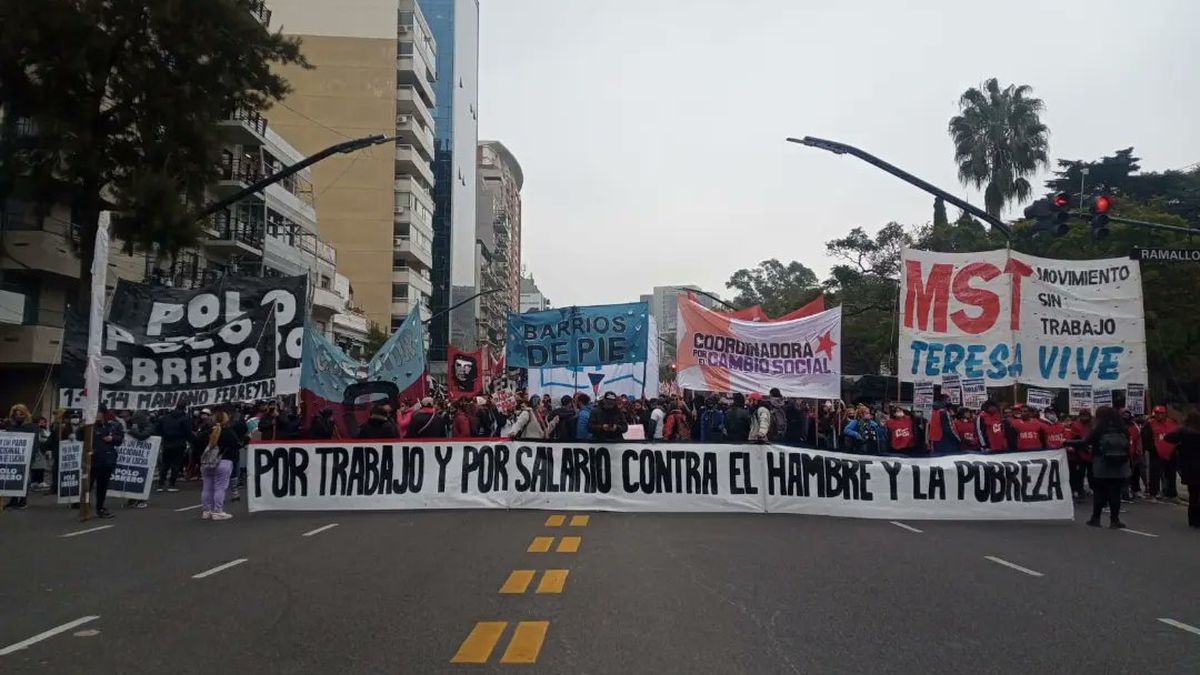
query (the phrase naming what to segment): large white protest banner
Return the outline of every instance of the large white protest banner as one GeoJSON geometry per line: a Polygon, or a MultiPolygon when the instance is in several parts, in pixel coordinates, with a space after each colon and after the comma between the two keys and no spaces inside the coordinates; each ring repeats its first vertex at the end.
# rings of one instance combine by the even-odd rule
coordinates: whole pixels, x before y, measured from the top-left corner
{"type": "Polygon", "coordinates": [[[464,443],[435,441],[412,443],[299,442],[252,444],[249,463],[249,510],[390,510],[438,508],[521,508],[630,511],[800,513],[892,519],[1071,519],[1074,510],[1069,495],[1064,497],[1065,457],[1063,450],[996,455],[972,454],[931,458],[871,457],[767,445],[644,444],[627,442],[603,446],[520,442],[464,443]]]}
{"type": "Polygon", "coordinates": [[[681,387],[721,392],[766,393],[776,387],[786,397],[837,398],[841,396],[841,332],[842,316],[840,307],[790,321],[760,322],[738,320],[703,307],[690,298],[680,297],[677,303],[677,333],[676,379],[681,387]]]}
{"type": "Polygon", "coordinates": [[[60,441],[57,470],[58,474],[57,489],[57,503],[62,504],[76,503],[80,500],[81,482],[82,450],[83,443],[79,441],[60,441]]]}
{"type": "Polygon", "coordinates": [[[1126,382],[1145,382],[1147,372],[1142,288],[1139,262],[1125,258],[1090,260],[1059,260],[1040,258],[1006,250],[972,253],[942,253],[905,249],[902,261],[899,354],[899,376],[905,381],[936,379],[950,372],[969,378],[985,378],[988,386],[1006,386],[1017,382],[1048,388],[1062,388],[1074,384],[1089,384],[1105,388],[1122,388],[1126,382]]]}
{"type": "Polygon", "coordinates": [[[151,436],[145,439],[137,439],[125,434],[123,444],[118,447],[118,458],[109,485],[108,496],[117,498],[148,499],[153,481],[154,473],[161,442],[161,436],[151,436]]]}
{"type": "Polygon", "coordinates": [[[0,497],[24,497],[28,491],[29,472],[35,440],[34,435],[30,433],[0,432],[0,497]]]}

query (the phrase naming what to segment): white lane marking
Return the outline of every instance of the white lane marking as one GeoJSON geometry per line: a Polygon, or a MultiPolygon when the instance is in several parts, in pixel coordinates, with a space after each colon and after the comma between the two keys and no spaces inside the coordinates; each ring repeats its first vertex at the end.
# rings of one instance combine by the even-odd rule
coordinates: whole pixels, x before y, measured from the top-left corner
{"type": "Polygon", "coordinates": [[[200,504],[189,506],[181,508],[175,509],[175,512],[184,512],[201,508],[204,505],[200,504]]]}
{"type": "Polygon", "coordinates": [[[983,556],[988,560],[996,563],[1035,577],[1043,577],[1044,574],[1036,571],[1016,564],[994,556],[983,556]]]}
{"type": "Polygon", "coordinates": [[[1131,529],[1126,528],[1121,531],[1125,532],[1129,534],[1142,536],[1144,537],[1157,538],[1160,536],[1158,535],[1142,531],[1131,529]]]}
{"type": "Polygon", "coordinates": [[[1195,627],[1169,618],[1158,618],[1157,620],[1165,624],[1194,634],[1200,636],[1200,628],[1195,627]]]}
{"type": "Polygon", "coordinates": [[[215,574],[246,562],[249,559],[241,558],[228,562],[192,576],[193,579],[201,579],[215,574]]]}
{"type": "Polygon", "coordinates": [[[87,529],[68,533],[59,536],[65,538],[73,537],[93,532],[105,530],[115,526],[111,524],[108,524],[87,529]]]}
{"type": "Polygon", "coordinates": [[[38,642],[70,630],[78,626],[82,625],[100,618],[99,616],[85,616],[80,618],[48,630],[25,640],[21,641],[0,649],[0,656],[7,655],[26,648],[38,642]]]}
{"type": "Polygon", "coordinates": [[[301,536],[308,537],[315,535],[333,528],[338,526],[338,523],[333,523],[315,529],[305,533],[301,536]]]}
{"type": "Polygon", "coordinates": [[[916,528],[901,522],[895,521],[888,521],[892,524],[900,528],[916,533],[923,533],[923,530],[916,528]]]}

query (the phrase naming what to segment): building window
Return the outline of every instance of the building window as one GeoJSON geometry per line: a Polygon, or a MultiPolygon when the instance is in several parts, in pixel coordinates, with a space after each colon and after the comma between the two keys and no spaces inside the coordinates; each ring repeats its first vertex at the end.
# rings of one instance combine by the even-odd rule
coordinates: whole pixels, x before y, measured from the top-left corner
{"type": "Polygon", "coordinates": [[[394,301],[402,301],[407,302],[409,298],[409,289],[408,284],[400,283],[393,283],[392,288],[393,288],[392,297],[394,301]]]}
{"type": "Polygon", "coordinates": [[[6,202],[0,223],[0,229],[13,230],[42,230],[42,219],[39,215],[37,205],[32,202],[9,198],[6,202]]]}
{"type": "MultiPolygon", "coordinates": [[[[3,276],[0,280],[0,289],[24,295],[24,303],[22,321],[23,325],[34,325],[39,324],[40,302],[40,296],[41,284],[37,278],[17,271],[9,270],[3,272],[3,276]]],[[[61,318],[56,322],[51,322],[51,325],[63,326],[61,318]]]]}
{"type": "Polygon", "coordinates": [[[412,56],[414,49],[414,44],[411,42],[398,42],[398,54],[402,56],[412,56]]]}
{"type": "Polygon", "coordinates": [[[321,274],[319,282],[319,288],[326,290],[330,290],[332,282],[330,277],[321,274]]]}

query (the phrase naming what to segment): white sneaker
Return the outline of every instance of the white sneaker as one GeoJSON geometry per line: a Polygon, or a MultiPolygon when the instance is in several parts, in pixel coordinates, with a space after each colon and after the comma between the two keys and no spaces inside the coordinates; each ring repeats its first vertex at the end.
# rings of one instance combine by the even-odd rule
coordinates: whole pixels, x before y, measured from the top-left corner
{"type": "Polygon", "coordinates": [[[215,512],[211,514],[211,520],[227,520],[233,518],[233,515],[228,513],[222,512],[215,512]]]}
{"type": "Polygon", "coordinates": [[[201,519],[207,520],[211,518],[212,518],[212,512],[208,511],[203,511],[201,515],[201,519]]]}

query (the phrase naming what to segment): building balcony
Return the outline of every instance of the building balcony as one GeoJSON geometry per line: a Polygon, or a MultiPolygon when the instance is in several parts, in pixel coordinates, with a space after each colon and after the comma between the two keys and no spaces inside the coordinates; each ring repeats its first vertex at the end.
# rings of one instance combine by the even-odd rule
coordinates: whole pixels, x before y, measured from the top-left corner
{"type": "Polygon", "coordinates": [[[394,284],[406,284],[411,288],[416,290],[423,295],[428,297],[432,295],[432,284],[430,278],[422,274],[413,268],[399,268],[393,270],[392,280],[394,284]]]}
{"type": "Polygon", "coordinates": [[[429,161],[424,157],[411,145],[396,144],[396,175],[418,176],[423,182],[423,187],[431,188],[434,182],[434,176],[429,161]]]}
{"type": "Polygon", "coordinates": [[[432,265],[432,251],[430,245],[422,243],[422,239],[414,239],[406,235],[394,237],[394,257],[398,260],[403,260],[407,262],[414,262],[429,269],[432,265]]]}
{"type": "MultiPolygon", "coordinates": [[[[423,205],[432,213],[435,208],[432,196],[429,191],[418,181],[409,176],[405,175],[394,178],[394,189],[397,194],[409,194],[414,199],[423,205]]],[[[401,201],[402,205],[408,203],[407,201],[401,201]]]]}
{"type": "Polygon", "coordinates": [[[36,324],[12,325],[0,324],[0,365],[47,365],[58,364],[63,337],[63,328],[36,324]]]}
{"type": "Polygon", "coordinates": [[[399,144],[414,146],[429,161],[433,161],[435,145],[433,135],[429,127],[423,126],[418,117],[407,114],[398,114],[396,118],[396,134],[399,138],[399,144]]]}
{"type": "Polygon", "coordinates": [[[256,158],[236,157],[223,157],[219,166],[218,179],[210,189],[217,197],[227,196],[245,188],[262,177],[262,165],[256,158]]]}
{"type": "MultiPolygon", "coordinates": [[[[264,144],[269,120],[256,111],[237,110],[226,119],[218,122],[217,126],[223,138],[231,143],[246,146],[255,146],[264,144]]],[[[270,10],[266,10],[269,14],[270,10]]]]}
{"type": "Polygon", "coordinates": [[[231,217],[226,214],[220,214],[210,219],[207,229],[209,236],[204,243],[207,250],[214,253],[220,253],[228,257],[237,256],[244,258],[262,259],[264,245],[263,228],[238,217],[231,217]]]}
{"type": "Polygon", "coordinates": [[[258,0],[250,5],[250,13],[262,24],[265,26],[269,26],[272,15],[272,11],[266,7],[266,0],[258,0]]]}
{"type": "MultiPolygon", "coordinates": [[[[429,107],[433,107],[434,96],[433,83],[436,79],[436,68],[434,56],[421,45],[420,47],[409,47],[408,53],[397,53],[397,80],[399,84],[411,85],[417,87],[429,107]]],[[[405,42],[400,42],[402,49],[405,42]]]]}
{"type": "Polygon", "coordinates": [[[427,97],[425,88],[409,84],[400,84],[397,88],[397,113],[418,115],[425,122],[426,126],[432,128],[434,124],[431,111],[436,107],[436,99],[432,97],[427,97]]]}
{"type": "Polygon", "coordinates": [[[312,308],[313,315],[322,320],[327,320],[337,313],[345,310],[346,302],[342,297],[330,290],[318,287],[313,289],[312,308]]]}

